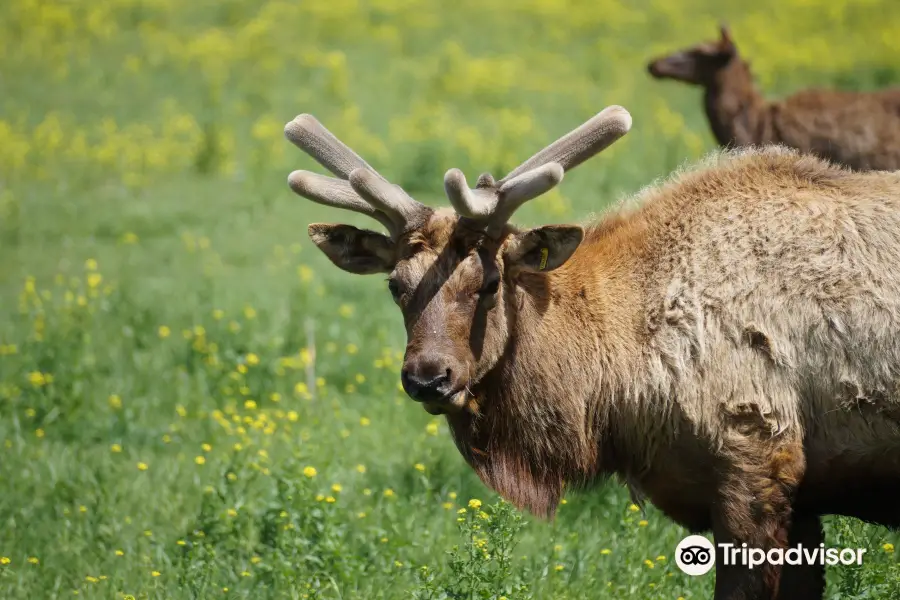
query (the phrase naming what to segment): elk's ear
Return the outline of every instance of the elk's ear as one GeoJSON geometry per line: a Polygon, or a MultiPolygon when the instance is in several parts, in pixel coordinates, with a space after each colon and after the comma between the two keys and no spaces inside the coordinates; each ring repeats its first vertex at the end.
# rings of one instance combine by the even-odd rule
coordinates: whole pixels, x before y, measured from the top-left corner
{"type": "Polygon", "coordinates": [[[524,271],[541,272],[552,271],[565,263],[577,249],[583,238],[584,232],[581,227],[569,225],[550,225],[532,229],[512,235],[503,254],[508,265],[524,271]]]}
{"type": "Polygon", "coordinates": [[[360,229],[349,225],[316,223],[308,226],[308,234],[315,245],[337,266],[346,271],[357,274],[385,273],[393,270],[396,260],[396,245],[388,236],[372,231],[360,229]]]}
{"type": "Polygon", "coordinates": [[[725,49],[731,50],[735,50],[735,45],[729,27],[726,23],[722,22],[719,27],[720,31],[720,46],[725,49]]]}

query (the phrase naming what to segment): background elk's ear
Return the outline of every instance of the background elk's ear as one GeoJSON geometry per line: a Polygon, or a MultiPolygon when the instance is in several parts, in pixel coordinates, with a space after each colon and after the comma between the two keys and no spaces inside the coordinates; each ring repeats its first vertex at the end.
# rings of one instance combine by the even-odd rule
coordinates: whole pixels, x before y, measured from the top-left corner
{"type": "Polygon", "coordinates": [[[724,22],[720,24],[720,46],[726,49],[734,49],[735,47],[731,34],[729,26],[724,22]]]}
{"type": "Polygon", "coordinates": [[[569,225],[549,225],[528,230],[514,235],[508,243],[504,255],[507,264],[525,271],[542,272],[552,271],[566,262],[576,250],[583,238],[584,232],[581,227],[569,225]]]}
{"type": "Polygon", "coordinates": [[[320,224],[309,224],[308,234],[315,245],[338,267],[346,271],[357,274],[385,273],[393,270],[396,260],[395,243],[387,236],[373,231],[360,229],[349,225],[337,224],[320,224]]]}

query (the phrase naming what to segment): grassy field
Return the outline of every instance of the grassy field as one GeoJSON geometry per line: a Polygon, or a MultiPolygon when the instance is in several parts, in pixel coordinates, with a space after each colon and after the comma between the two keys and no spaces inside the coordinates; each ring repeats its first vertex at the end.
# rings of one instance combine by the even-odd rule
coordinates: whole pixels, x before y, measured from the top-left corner
{"type": "MultiPolygon", "coordinates": [[[[651,508],[641,512],[618,485],[568,495],[554,523],[539,522],[496,501],[461,461],[444,424],[407,399],[398,386],[404,339],[402,321],[380,277],[353,277],[331,267],[305,237],[308,222],[342,220],[371,227],[371,222],[316,206],[291,194],[284,179],[293,168],[317,168],[282,137],[282,125],[300,112],[312,112],[392,180],[426,203],[443,203],[441,177],[450,166],[500,175],[546,143],[613,102],[631,110],[635,127],[625,139],[517,215],[522,224],[579,220],[713,149],[696,90],[650,80],[643,65],[652,55],[714,36],[719,18],[727,19],[767,94],[776,95],[813,84],[863,90],[900,82],[900,5],[894,0],[635,1],[489,0],[258,1],[242,0],[7,0],[0,4],[0,528],[0,598],[567,598],[682,599],[711,597],[713,578],[683,576],[669,556],[685,533],[651,508]]],[[[900,577],[888,532],[847,520],[830,521],[828,544],[868,547],[864,568],[835,567],[829,571],[829,598],[900,598],[900,577]]]]}

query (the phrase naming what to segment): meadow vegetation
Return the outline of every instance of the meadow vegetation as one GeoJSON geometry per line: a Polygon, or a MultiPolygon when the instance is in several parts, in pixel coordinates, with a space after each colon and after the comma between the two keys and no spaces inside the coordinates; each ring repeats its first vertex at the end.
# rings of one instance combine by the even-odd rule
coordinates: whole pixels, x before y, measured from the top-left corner
{"type": "MultiPolygon", "coordinates": [[[[815,85],[868,90],[900,81],[900,5],[894,0],[636,0],[458,0],[450,4],[431,0],[93,0],[6,0],[0,4],[0,545],[0,598],[603,598],[646,599],[709,598],[713,577],[687,578],[670,555],[685,533],[650,507],[640,509],[617,484],[568,495],[552,524],[520,514],[488,492],[462,462],[444,424],[407,399],[398,386],[404,343],[402,320],[380,277],[353,277],[332,268],[305,237],[308,222],[341,220],[370,227],[371,221],[314,205],[293,195],[284,181],[289,170],[318,168],[282,138],[282,125],[300,112],[311,112],[387,176],[425,203],[442,203],[442,175],[451,166],[500,176],[534,151],[611,103],[624,105],[635,117],[632,133],[516,216],[523,225],[581,220],[713,148],[696,89],[652,81],[644,70],[648,58],[716,35],[718,21],[725,18],[768,95],[815,85]]],[[[865,566],[829,570],[829,598],[900,598],[900,582],[890,533],[853,521],[829,520],[829,544],[868,547],[865,566]]]]}

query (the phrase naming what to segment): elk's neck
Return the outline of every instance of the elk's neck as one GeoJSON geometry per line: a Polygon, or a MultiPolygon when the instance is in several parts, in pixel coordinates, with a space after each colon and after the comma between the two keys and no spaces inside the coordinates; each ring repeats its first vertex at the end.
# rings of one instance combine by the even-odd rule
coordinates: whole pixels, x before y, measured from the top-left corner
{"type": "Polygon", "coordinates": [[[741,146],[770,143],[774,141],[767,103],[756,88],[748,65],[736,56],[724,67],[717,72],[712,81],[707,84],[704,97],[705,110],[713,133],[719,144],[723,146],[741,146]]]}

